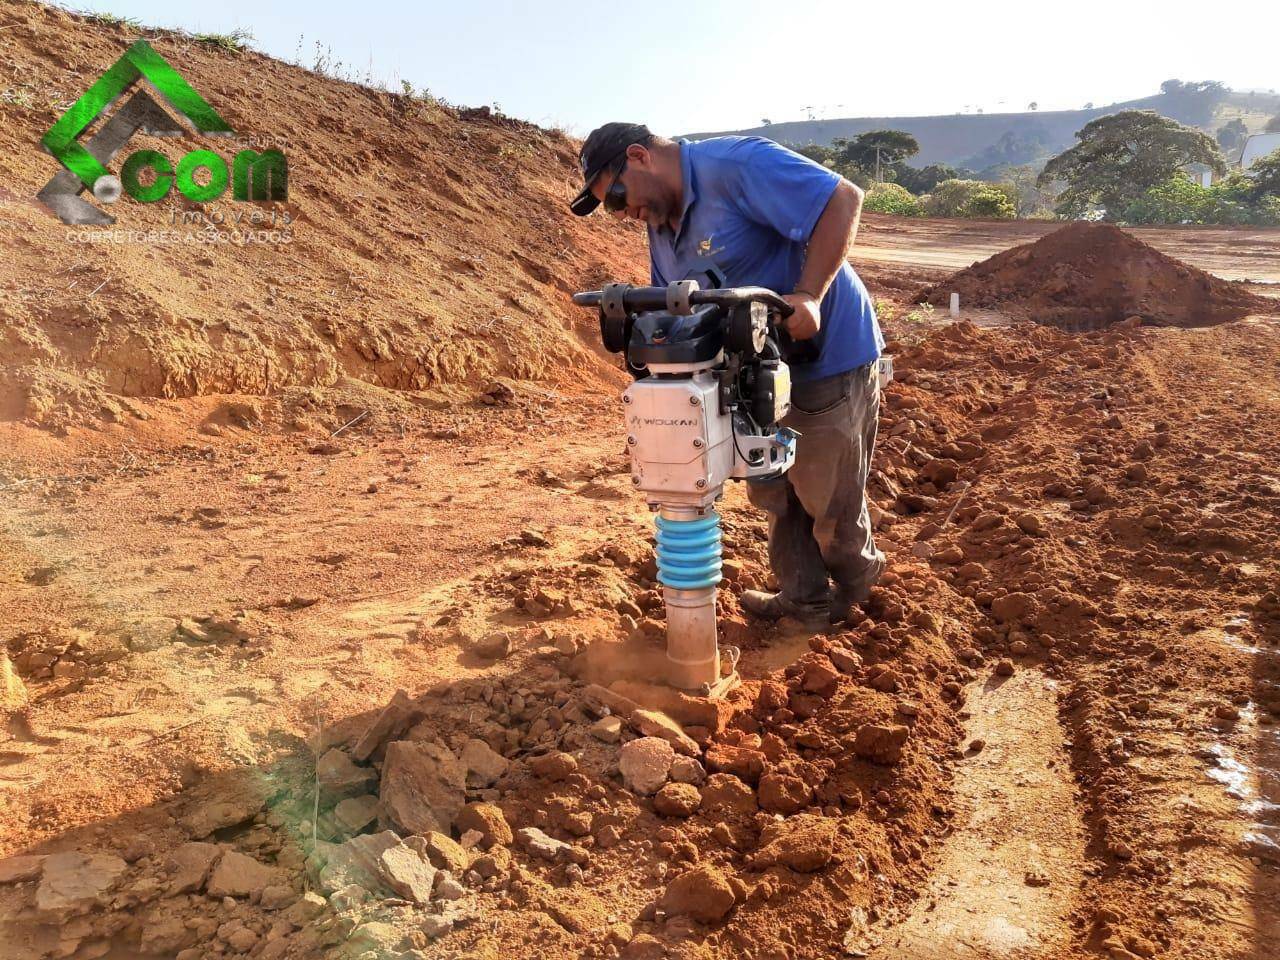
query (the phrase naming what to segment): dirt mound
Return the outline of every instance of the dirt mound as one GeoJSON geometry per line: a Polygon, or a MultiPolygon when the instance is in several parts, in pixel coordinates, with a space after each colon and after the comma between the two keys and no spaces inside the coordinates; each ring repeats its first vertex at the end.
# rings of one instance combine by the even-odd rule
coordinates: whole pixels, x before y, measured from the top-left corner
{"type": "Polygon", "coordinates": [[[576,178],[576,145],[562,134],[506,118],[337,80],[251,52],[239,53],[150,29],[141,33],[226,120],[236,137],[133,137],[111,169],[135,149],[156,149],[174,162],[187,151],[205,147],[227,158],[240,149],[280,145],[288,160],[288,202],[190,204],[175,191],[155,204],[123,198],[110,208],[117,221],[111,229],[64,226],[35,197],[60,165],[36,144],[69,105],[138,38],[140,33],[35,4],[6,4],[6,28],[0,36],[0,66],[15,79],[6,99],[0,151],[6,159],[0,206],[6,253],[0,266],[0,418],[40,421],[65,405],[110,420],[121,413],[120,397],[183,397],[215,393],[270,394],[287,387],[327,387],[349,377],[392,389],[422,390],[444,384],[483,385],[498,376],[556,382],[570,368],[575,378],[607,375],[608,366],[597,362],[592,317],[568,304],[568,293],[643,264],[640,231],[571,216],[565,205],[576,178]],[[289,231],[292,242],[242,242],[259,213],[267,231],[289,231]],[[126,242],[86,242],[94,232],[109,232],[126,242]],[[216,233],[233,241],[197,242],[216,233]]]}
{"type": "Polygon", "coordinates": [[[1208,326],[1237,320],[1252,313],[1274,313],[1275,303],[1248,292],[1242,285],[1223,280],[1167,256],[1115,226],[1101,223],[1073,223],[1035,242],[1006,250],[916,294],[915,300],[945,307],[952,292],[960,293],[962,305],[991,309],[1070,329],[1096,329],[1137,316],[1147,325],[1189,327],[1208,326]]]}

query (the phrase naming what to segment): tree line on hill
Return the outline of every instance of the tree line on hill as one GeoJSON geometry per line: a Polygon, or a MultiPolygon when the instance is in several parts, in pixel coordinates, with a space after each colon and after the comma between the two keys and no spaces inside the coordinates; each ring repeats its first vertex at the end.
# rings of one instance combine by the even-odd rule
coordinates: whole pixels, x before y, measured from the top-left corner
{"type": "MultiPolygon", "coordinates": [[[[920,151],[914,136],[898,130],[873,130],[850,139],[836,139],[831,146],[792,145],[795,150],[835,170],[867,191],[865,209],[894,215],[1002,219],[1022,218],[1093,219],[1137,223],[1251,224],[1280,227],[1280,149],[1253,164],[1247,173],[1229,168],[1226,155],[1243,149],[1249,130],[1239,118],[1219,128],[1216,137],[1150,110],[1127,110],[1094,119],[1076,133],[1076,144],[1042,164],[1010,164],[982,174],[937,163],[916,169],[907,162],[920,151]],[[1205,187],[1193,174],[1209,170],[1219,179],[1205,187]]],[[[1180,92],[1197,103],[1211,101],[1213,84],[1186,84],[1180,92]]],[[[1267,123],[1266,132],[1280,132],[1279,115],[1267,123]]]]}

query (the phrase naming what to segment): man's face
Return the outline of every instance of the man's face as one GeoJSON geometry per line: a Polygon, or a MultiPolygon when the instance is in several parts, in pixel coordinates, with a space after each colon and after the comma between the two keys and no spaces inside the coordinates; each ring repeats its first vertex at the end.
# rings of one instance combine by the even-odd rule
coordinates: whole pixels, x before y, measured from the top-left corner
{"type": "Polygon", "coordinates": [[[627,148],[625,165],[618,174],[622,162],[621,158],[596,177],[591,186],[591,193],[603,202],[611,186],[616,182],[626,188],[626,205],[624,209],[606,211],[616,218],[641,221],[656,229],[666,223],[673,208],[673,202],[663,184],[655,174],[650,152],[642,145],[633,145],[627,148]]]}

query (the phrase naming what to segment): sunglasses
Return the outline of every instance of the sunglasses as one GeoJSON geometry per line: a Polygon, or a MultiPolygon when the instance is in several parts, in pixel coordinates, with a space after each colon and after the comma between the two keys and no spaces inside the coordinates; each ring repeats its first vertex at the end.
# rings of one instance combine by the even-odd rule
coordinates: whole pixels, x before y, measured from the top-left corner
{"type": "Polygon", "coordinates": [[[627,209],[627,189],[620,179],[626,167],[628,158],[624,153],[622,161],[614,174],[613,181],[606,192],[602,202],[605,209],[611,212],[618,212],[627,209]]]}

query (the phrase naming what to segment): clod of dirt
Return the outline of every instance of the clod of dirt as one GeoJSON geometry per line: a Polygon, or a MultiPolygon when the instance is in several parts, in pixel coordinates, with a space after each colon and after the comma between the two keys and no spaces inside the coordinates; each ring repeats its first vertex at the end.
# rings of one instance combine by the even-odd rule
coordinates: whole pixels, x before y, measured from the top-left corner
{"type": "Polygon", "coordinates": [[[672,915],[684,915],[704,923],[713,923],[719,921],[733,908],[735,901],[733,888],[722,872],[712,865],[702,865],[675,878],[667,888],[659,903],[661,909],[672,915]]]}
{"type": "Polygon", "coordinates": [[[495,845],[502,846],[509,845],[513,840],[513,833],[501,809],[494,804],[483,802],[475,802],[467,805],[459,812],[455,820],[456,827],[463,834],[469,831],[477,831],[481,836],[481,843],[487,847],[495,845]]]}
{"type": "Polygon", "coordinates": [[[770,824],[761,835],[760,848],[750,860],[751,867],[759,871],[780,863],[798,872],[807,873],[822,869],[830,862],[836,842],[837,823],[829,818],[805,814],[770,824]]]}
{"type": "Polygon", "coordinates": [[[696,786],[688,783],[669,782],[659,789],[654,798],[654,808],[660,815],[671,817],[688,817],[698,809],[701,803],[701,795],[696,786]]]}
{"type": "Polygon", "coordinates": [[[878,764],[891,765],[899,762],[910,732],[907,726],[895,724],[863,724],[857,731],[853,747],[855,753],[862,758],[878,764]]]}
{"type": "Polygon", "coordinates": [[[1242,285],[1226,281],[1165,255],[1112,224],[1073,223],[1033,243],[1006,250],[917,293],[912,300],[945,306],[952,293],[960,293],[961,303],[1075,330],[1095,329],[1135,318],[1148,325],[1187,327],[1209,326],[1237,320],[1253,313],[1275,313],[1275,302],[1248,292],[1242,285]]]}

